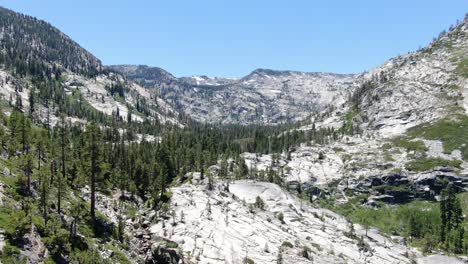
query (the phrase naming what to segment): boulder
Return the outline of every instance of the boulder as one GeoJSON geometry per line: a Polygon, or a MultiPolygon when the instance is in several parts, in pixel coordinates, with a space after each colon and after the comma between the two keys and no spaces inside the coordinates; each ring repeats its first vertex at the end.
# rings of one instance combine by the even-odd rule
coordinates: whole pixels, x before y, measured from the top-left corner
{"type": "Polygon", "coordinates": [[[180,264],[184,263],[182,255],[179,249],[177,248],[168,248],[166,243],[157,242],[152,245],[151,250],[151,255],[146,258],[145,263],[150,264],[156,263],[161,264],[180,264]]]}

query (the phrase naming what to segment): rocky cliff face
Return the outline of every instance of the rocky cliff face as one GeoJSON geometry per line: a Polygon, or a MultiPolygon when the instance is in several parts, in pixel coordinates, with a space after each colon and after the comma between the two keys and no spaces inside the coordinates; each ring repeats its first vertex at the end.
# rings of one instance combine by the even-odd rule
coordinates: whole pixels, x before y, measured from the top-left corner
{"type": "Polygon", "coordinates": [[[467,102],[467,92],[468,86],[466,72],[466,61],[468,57],[468,23],[466,20],[439,38],[424,49],[395,58],[363,75],[364,79],[373,81],[374,86],[363,93],[360,97],[359,107],[362,111],[362,116],[368,128],[375,129],[383,136],[393,136],[403,133],[409,128],[425,122],[431,122],[447,115],[459,112],[463,114],[468,113],[467,102]]]}
{"type": "Polygon", "coordinates": [[[211,78],[204,76],[198,76],[178,78],[162,76],[162,70],[157,68],[149,68],[145,66],[111,66],[112,68],[125,74],[130,78],[149,88],[152,88],[165,99],[171,101],[187,114],[198,121],[204,122],[228,124],[232,123],[249,124],[253,123],[270,124],[301,121],[313,113],[329,108],[335,108],[341,106],[348,98],[358,84],[356,75],[344,75],[324,73],[312,73],[258,69],[241,79],[211,78]],[[158,74],[151,74],[158,71],[158,74]]]}

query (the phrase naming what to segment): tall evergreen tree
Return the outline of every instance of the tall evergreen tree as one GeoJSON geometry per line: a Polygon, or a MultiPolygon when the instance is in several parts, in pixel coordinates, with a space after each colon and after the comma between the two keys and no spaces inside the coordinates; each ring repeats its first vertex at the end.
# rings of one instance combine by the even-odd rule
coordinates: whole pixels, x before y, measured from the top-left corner
{"type": "Polygon", "coordinates": [[[88,168],[91,192],[91,206],[90,211],[91,217],[94,221],[95,219],[96,187],[97,179],[100,172],[101,160],[101,138],[102,136],[101,131],[98,125],[94,123],[90,123],[86,128],[86,161],[88,168]]]}
{"type": "MultiPolygon", "coordinates": [[[[453,238],[450,234],[454,231],[458,233],[462,231],[458,230],[463,228],[461,225],[463,218],[462,211],[459,199],[456,197],[456,193],[453,184],[449,183],[445,189],[441,192],[440,213],[441,222],[440,235],[440,241],[445,243],[448,249],[449,244],[454,242],[448,239],[450,235],[453,238]]],[[[459,244],[463,244],[463,242],[457,241],[455,243],[459,244]]]]}

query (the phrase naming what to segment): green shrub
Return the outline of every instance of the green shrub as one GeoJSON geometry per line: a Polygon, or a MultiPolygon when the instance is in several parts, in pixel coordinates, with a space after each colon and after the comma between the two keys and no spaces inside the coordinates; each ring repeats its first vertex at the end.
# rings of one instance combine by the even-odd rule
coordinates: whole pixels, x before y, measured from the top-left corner
{"type": "Polygon", "coordinates": [[[287,241],[284,241],[281,246],[284,247],[293,248],[294,247],[293,244],[287,241]]]}
{"type": "Polygon", "coordinates": [[[339,147],[335,147],[332,149],[336,152],[342,152],[345,150],[343,148],[339,147]]]}
{"type": "Polygon", "coordinates": [[[8,243],[4,246],[3,251],[3,253],[4,254],[0,255],[0,263],[26,263],[26,261],[20,262],[19,259],[20,249],[17,247],[8,243]]]}
{"type": "Polygon", "coordinates": [[[247,257],[245,257],[243,263],[246,264],[255,264],[255,262],[251,259],[247,257]]]}
{"type": "Polygon", "coordinates": [[[108,261],[107,261],[103,259],[99,253],[93,250],[81,251],[75,250],[70,253],[70,257],[71,261],[75,263],[86,264],[107,264],[112,262],[108,261]]]}
{"type": "Polygon", "coordinates": [[[167,241],[166,243],[166,247],[169,248],[177,248],[178,246],[179,245],[175,242],[171,241],[167,241]]]}
{"type": "Polygon", "coordinates": [[[309,247],[305,246],[304,246],[301,252],[302,257],[303,257],[307,259],[309,259],[311,250],[309,247]]]}
{"type": "Polygon", "coordinates": [[[256,208],[260,208],[258,209],[263,210],[265,209],[265,202],[260,198],[262,197],[257,196],[255,202],[255,204],[254,204],[256,208]]]}
{"type": "Polygon", "coordinates": [[[285,224],[284,217],[284,215],[281,211],[277,216],[278,220],[283,224],[285,224]]]}

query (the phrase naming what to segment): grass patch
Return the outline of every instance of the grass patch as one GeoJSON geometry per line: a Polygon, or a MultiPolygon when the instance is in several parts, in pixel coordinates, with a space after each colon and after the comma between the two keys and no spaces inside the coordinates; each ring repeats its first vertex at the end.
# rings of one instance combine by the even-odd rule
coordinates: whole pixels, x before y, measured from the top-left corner
{"type": "Polygon", "coordinates": [[[6,235],[9,236],[15,236],[15,235],[20,227],[19,227],[23,221],[28,219],[26,219],[26,215],[22,210],[18,210],[8,207],[1,207],[0,210],[0,227],[5,230],[6,235]]]}
{"type": "Polygon", "coordinates": [[[447,85],[446,87],[453,90],[459,90],[460,88],[461,87],[455,84],[450,84],[452,85],[447,85]]]}
{"type": "Polygon", "coordinates": [[[413,171],[425,171],[430,170],[436,167],[454,167],[459,168],[462,163],[462,161],[458,160],[448,160],[437,158],[418,158],[420,159],[413,160],[405,164],[405,166],[408,170],[413,171]]]}
{"type": "Polygon", "coordinates": [[[112,260],[113,263],[127,264],[131,264],[131,263],[128,259],[125,254],[124,254],[117,248],[113,245],[108,243],[109,244],[105,244],[104,247],[113,251],[112,260]]]}
{"type": "Polygon", "coordinates": [[[391,154],[387,151],[385,151],[384,154],[384,160],[388,162],[390,162],[395,161],[395,160],[391,154]]]}
{"type": "Polygon", "coordinates": [[[404,138],[401,137],[394,139],[393,142],[397,147],[405,148],[408,151],[412,151],[421,153],[425,153],[427,150],[427,148],[423,142],[419,140],[411,140],[407,138],[404,138]]]}
{"type": "Polygon", "coordinates": [[[405,185],[400,185],[396,186],[390,185],[378,185],[380,186],[376,186],[372,187],[372,188],[380,193],[384,193],[387,191],[407,191],[409,190],[409,186],[405,185]]]}
{"type": "Polygon", "coordinates": [[[11,176],[4,177],[6,176],[0,176],[0,181],[10,186],[11,187],[15,186],[17,182],[17,177],[11,176]]]}
{"type": "Polygon", "coordinates": [[[419,219],[420,223],[417,223],[421,230],[417,232],[426,233],[423,231],[439,233],[440,220],[439,213],[439,207],[437,203],[422,201],[415,201],[402,205],[383,205],[382,207],[375,209],[353,204],[353,202],[337,206],[334,210],[350,219],[355,223],[358,223],[364,225],[377,227],[385,233],[391,235],[409,236],[415,230],[411,230],[410,226],[410,221],[414,221],[414,218],[419,219]]]}
{"type": "Polygon", "coordinates": [[[25,259],[22,261],[19,260],[20,249],[17,247],[13,245],[11,245],[7,242],[5,246],[4,245],[3,253],[4,254],[0,255],[0,263],[10,264],[25,263],[26,263],[26,260],[25,259]]]}
{"type": "Polygon", "coordinates": [[[171,241],[167,241],[166,244],[166,248],[177,248],[178,246],[179,245],[175,242],[171,241]]]}
{"type": "MultiPolygon", "coordinates": [[[[437,202],[433,202],[417,200],[405,204],[389,205],[383,203],[379,203],[379,207],[375,208],[366,207],[361,205],[361,200],[366,197],[363,195],[351,199],[347,204],[334,204],[333,199],[321,200],[320,205],[346,217],[354,223],[360,224],[366,227],[374,226],[386,234],[407,237],[412,246],[421,248],[422,252],[429,252],[435,249],[443,249],[444,246],[438,243],[441,222],[440,213],[440,204],[437,202]]],[[[461,204],[463,214],[468,214],[468,192],[457,194],[461,204]]],[[[468,218],[464,218],[463,225],[468,228],[468,218]]],[[[468,238],[468,236],[465,232],[465,242],[468,238]]]]}
{"type": "Polygon", "coordinates": [[[468,58],[462,58],[457,66],[456,71],[458,74],[465,78],[468,78],[468,58]]]}
{"type": "Polygon", "coordinates": [[[412,137],[422,137],[428,139],[435,140],[439,140],[443,142],[444,152],[449,153],[458,148],[462,153],[463,159],[468,161],[468,116],[464,115],[457,115],[452,117],[448,117],[438,121],[432,124],[424,124],[416,127],[409,130],[408,135],[412,137]]]}

